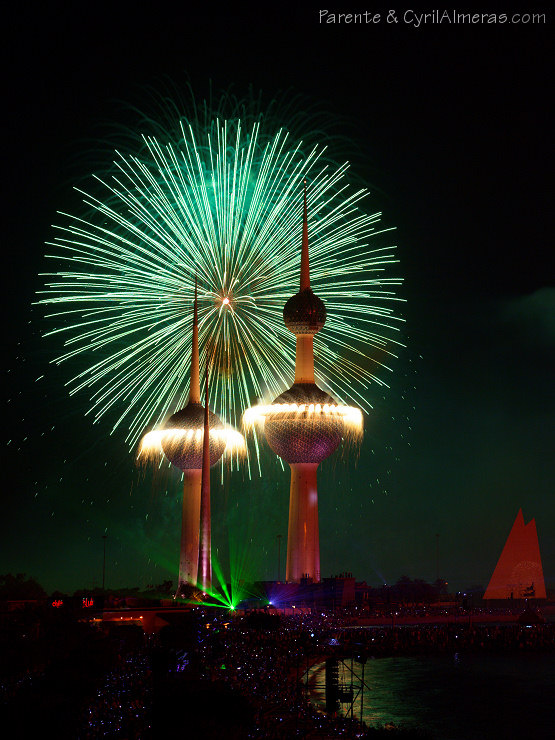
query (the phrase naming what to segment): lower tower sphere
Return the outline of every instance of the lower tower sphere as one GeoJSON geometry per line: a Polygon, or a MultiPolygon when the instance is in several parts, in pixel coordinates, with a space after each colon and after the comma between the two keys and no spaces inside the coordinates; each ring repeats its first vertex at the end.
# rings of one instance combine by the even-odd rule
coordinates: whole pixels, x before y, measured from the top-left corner
{"type": "Polygon", "coordinates": [[[272,405],[278,407],[266,416],[264,426],[265,435],[269,445],[274,452],[288,463],[319,463],[331,455],[339,445],[342,438],[343,420],[331,414],[323,407],[332,406],[336,403],[332,397],[312,383],[297,383],[276,398],[272,405]],[[296,410],[290,406],[294,404],[303,410],[296,410]]]}
{"type": "MultiPolygon", "coordinates": [[[[187,406],[173,414],[164,425],[167,432],[162,439],[162,447],[165,455],[172,464],[183,471],[193,469],[202,470],[204,408],[201,403],[190,402],[187,406]],[[172,430],[176,434],[171,434],[172,430]]],[[[218,430],[223,430],[224,426],[217,415],[209,410],[210,437],[210,466],[215,465],[223,454],[226,444],[223,435],[218,434],[218,430]]]]}

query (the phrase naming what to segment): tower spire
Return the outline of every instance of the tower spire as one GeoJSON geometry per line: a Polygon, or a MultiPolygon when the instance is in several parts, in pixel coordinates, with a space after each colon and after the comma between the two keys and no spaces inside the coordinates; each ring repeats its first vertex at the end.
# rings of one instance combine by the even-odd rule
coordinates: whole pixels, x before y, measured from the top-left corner
{"type": "Polygon", "coordinates": [[[189,403],[200,403],[200,390],[199,367],[198,323],[197,277],[195,275],[194,313],[193,318],[192,343],[190,378],[190,386],[189,403]]]}
{"type": "Polygon", "coordinates": [[[308,240],[307,198],[307,182],[305,177],[303,183],[304,190],[303,195],[303,220],[302,243],[301,266],[301,272],[300,287],[301,291],[310,287],[309,263],[308,240]]]}
{"type": "Polygon", "coordinates": [[[283,313],[285,325],[296,337],[295,383],[315,383],[314,374],[314,362],[313,337],[324,325],[326,317],[326,312],[324,304],[320,298],[314,294],[310,286],[308,236],[307,199],[307,186],[305,178],[303,185],[303,216],[300,291],[287,301],[283,313]]]}
{"type": "Polygon", "coordinates": [[[209,418],[208,371],[208,357],[206,366],[205,389],[204,425],[201,488],[200,515],[199,567],[198,584],[204,593],[208,592],[211,588],[211,520],[210,497],[210,451],[209,428],[209,418]]]}

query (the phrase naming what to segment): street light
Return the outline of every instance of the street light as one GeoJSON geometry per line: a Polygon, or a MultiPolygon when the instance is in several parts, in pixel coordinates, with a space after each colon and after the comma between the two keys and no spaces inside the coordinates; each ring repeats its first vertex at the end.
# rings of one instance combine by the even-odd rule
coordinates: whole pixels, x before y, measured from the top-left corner
{"type": "Polygon", "coordinates": [[[105,534],[101,537],[103,537],[103,563],[102,584],[102,590],[104,594],[105,586],[105,577],[106,555],[106,545],[107,535],[105,534]]]}

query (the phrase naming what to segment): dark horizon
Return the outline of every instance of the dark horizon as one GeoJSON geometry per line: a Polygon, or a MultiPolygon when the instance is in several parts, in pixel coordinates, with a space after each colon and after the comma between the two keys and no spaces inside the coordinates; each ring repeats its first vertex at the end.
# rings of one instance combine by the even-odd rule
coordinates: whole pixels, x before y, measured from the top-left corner
{"type": "MultiPolygon", "coordinates": [[[[79,211],[72,184],[89,178],[102,126],[122,121],[122,101],[138,104],[167,77],[181,87],[188,78],[201,99],[209,89],[262,90],[266,100],[289,88],[328,113],[339,135],[346,137],[354,176],[371,186],[371,209],[383,211],[382,223],[394,226],[403,285],[406,348],[395,365],[389,392],[373,394],[374,414],[365,420],[365,437],[356,466],[335,456],[319,472],[322,576],[349,571],[372,585],[395,582],[401,575],[433,581],[436,576],[436,533],[439,537],[439,573],[456,591],[480,583],[485,589],[520,507],[527,522],[535,518],[547,589],[555,588],[554,426],[555,284],[549,268],[551,227],[549,72],[552,17],[548,10],[544,24],[320,25],[318,9],[281,7],[279,12],[239,9],[218,14],[208,9],[145,14],[70,8],[55,4],[47,9],[9,8],[5,49],[7,176],[4,285],[8,402],[5,406],[5,495],[0,572],[27,572],[47,589],[74,590],[102,579],[102,535],[108,533],[107,586],[158,583],[177,576],[180,521],[178,477],[157,480],[136,470],[122,433],[111,435],[111,420],[92,425],[85,393],[70,397],[64,385],[78,366],[56,368],[54,343],[39,337],[46,324],[35,302],[57,211],[79,211]]],[[[212,479],[214,540],[223,564],[235,546],[260,579],[273,577],[277,569],[277,534],[282,534],[282,572],[286,545],[289,475],[268,452],[264,457],[265,478],[249,481],[240,473],[212,479]]]]}

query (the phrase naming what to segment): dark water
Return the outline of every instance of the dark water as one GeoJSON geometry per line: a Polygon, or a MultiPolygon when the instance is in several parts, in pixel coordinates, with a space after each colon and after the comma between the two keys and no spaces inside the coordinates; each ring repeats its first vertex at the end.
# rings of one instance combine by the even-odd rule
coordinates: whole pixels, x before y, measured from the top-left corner
{"type": "MultiPolygon", "coordinates": [[[[453,656],[382,658],[368,661],[364,668],[364,680],[370,690],[364,689],[364,720],[370,726],[381,726],[391,722],[398,726],[423,728],[438,740],[479,740],[529,738],[533,740],[553,740],[555,736],[555,657],[548,654],[507,654],[501,655],[457,654],[453,656]]],[[[314,693],[315,700],[323,700],[325,673],[322,665],[315,674],[317,687],[314,693]]],[[[350,670],[340,668],[340,677],[348,687],[351,681],[350,670]]],[[[354,705],[354,715],[360,717],[360,697],[354,705]]],[[[362,667],[354,662],[354,671],[361,677],[362,667]]],[[[361,683],[354,679],[355,696],[361,683]]]]}

